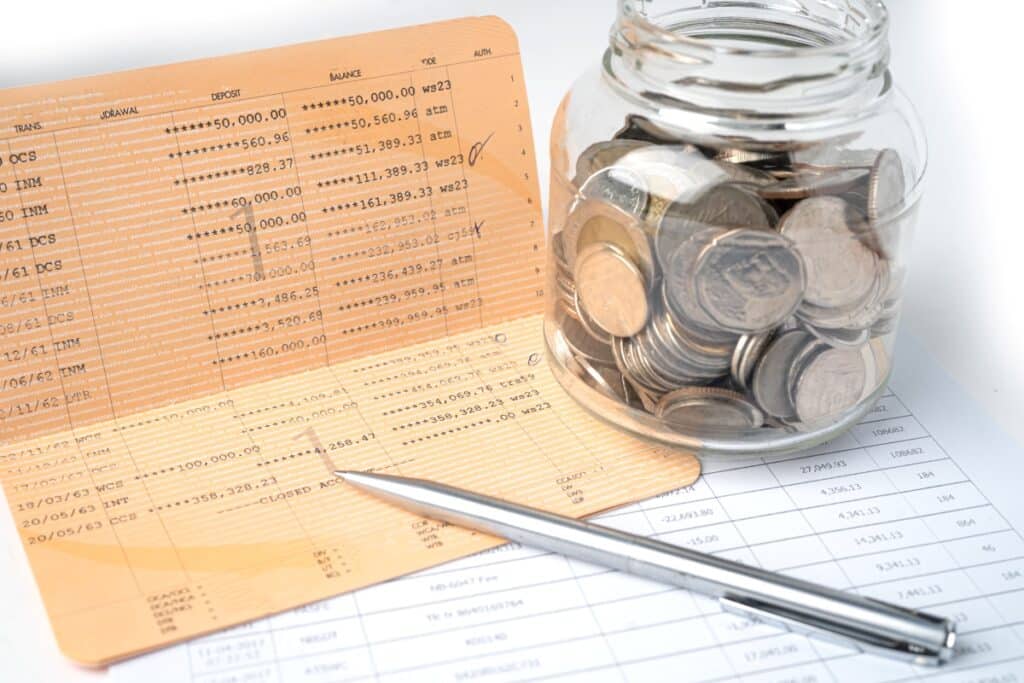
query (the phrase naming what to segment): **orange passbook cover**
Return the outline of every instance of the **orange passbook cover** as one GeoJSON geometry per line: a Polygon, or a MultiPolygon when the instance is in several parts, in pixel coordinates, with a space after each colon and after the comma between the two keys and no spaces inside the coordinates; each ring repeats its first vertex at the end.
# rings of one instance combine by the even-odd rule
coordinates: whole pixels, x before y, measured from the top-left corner
{"type": "Polygon", "coordinates": [[[60,645],[75,661],[96,665],[456,558],[502,542],[409,515],[344,486],[331,472],[336,466],[424,476],[569,514],[584,515],[688,483],[698,474],[695,459],[630,440],[584,414],[557,386],[546,368],[541,331],[545,249],[526,96],[515,36],[495,17],[454,21],[0,92],[0,477],[60,645]]]}

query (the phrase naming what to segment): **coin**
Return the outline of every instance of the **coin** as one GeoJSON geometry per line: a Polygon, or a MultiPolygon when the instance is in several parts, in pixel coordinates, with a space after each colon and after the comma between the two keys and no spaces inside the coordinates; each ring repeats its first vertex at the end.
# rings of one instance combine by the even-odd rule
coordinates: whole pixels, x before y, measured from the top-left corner
{"type": "Polygon", "coordinates": [[[581,304],[578,290],[574,286],[573,295],[572,308],[576,315],[574,317],[578,320],[585,331],[597,340],[610,345],[612,340],[613,336],[600,328],[587,312],[584,306],[581,304]]]}
{"type": "Polygon", "coordinates": [[[644,357],[637,353],[636,345],[630,339],[616,338],[613,342],[613,352],[617,360],[617,365],[621,365],[624,374],[638,384],[659,396],[675,387],[671,381],[658,377],[646,361],[644,357]]]}
{"type": "Polygon", "coordinates": [[[801,257],[792,247],[788,239],[772,231],[737,229],[720,235],[701,253],[694,271],[698,301],[705,312],[722,328],[740,333],[758,333],[774,328],[792,315],[800,304],[806,283],[806,275],[801,257]]]}
{"type": "Polygon", "coordinates": [[[866,362],[866,366],[870,368],[873,366],[874,372],[868,375],[870,385],[873,390],[887,381],[892,370],[891,359],[885,342],[879,338],[874,338],[863,349],[865,355],[869,355],[874,364],[866,362]]]}
{"type": "Polygon", "coordinates": [[[774,332],[744,335],[739,338],[730,360],[730,376],[737,386],[743,389],[747,389],[754,369],[762,354],[774,337],[774,332]]]}
{"type": "Polygon", "coordinates": [[[632,350],[637,359],[639,366],[645,371],[643,373],[664,381],[658,382],[669,388],[692,382],[691,378],[684,367],[677,363],[658,342],[652,333],[652,328],[649,326],[632,340],[632,350]]]}
{"type": "Polygon", "coordinates": [[[756,187],[761,187],[774,184],[777,178],[770,173],[758,169],[732,163],[725,163],[720,161],[715,164],[732,182],[748,185],[756,187]]]}
{"type": "Polygon", "coordinates": [[[808,171],[818,173],[854,168],[868,170],[874,165],[879,154],[878,149],[845,149],[831,144],[827,144],[793,152],[792,158],[792,168],[799,171],[808,171]]]}
{"type": "Polygon", "coordinates": [[[557,269],[561,271],[572,273],[565,256],[564,233],[560,231],[553,234],[551,238],[551,247],[557,269]]]}
{"type": "Polygon", "coordinates": [[[752,193],[735,184],[723,183],[710,188],[690,204],[677,199],[667,208],[658,224],[655,237],[656,252],[663,268],[666,260],[674,253],[678,246],[701,230],[711,227],[732,228],[769,229],[778,219],[773,210],[752,193]]]}
{"type": "Polygon", "coordinates": [[[655,415],[676,426],[719,429],[752,429],[760,427],[764,421],[764,416],[758,408],[747,401],[741,394],[724,389],[709,387],[685,387],[666,394],[659,400],[655,408],[655,415]]]}
{"type": "Polygon", "coordinates": [[[561,273],[556,273],[555,278],[556,288],[559,302],[565,308],[567,313],[578,320],[579,316],[576,304],[576,288],[571,276],[561,273]]]}
{"type": "Polygon", "coordinates": [[[730,346],[735,343],[738,334],[728,331],[719,329],[713,326],[713,321],[709,321],[712,326],[701,325],[683,313],[673,309],[669,301],[670,297],[670,284],[666,277],[662,279],[660,290],[660,299],[657,304],[665,313],[666,320],[672,323],[672,328],[687,339],[698,343],[703,346],[714,347],[720,351],[725,346],[730,346]]]}
{"type": "Polygon", "coordinates": [[[847,202],[835,197],[815,197],[798,202],[780,221],[779,231],[791,240],[802,257],[806,270],[807,283],[803,300],[812,305],[827,308],[843,308],[863,302],[874,287],[878,276],[877,257],[856,235],[848,223],[847,202]]]}
{"type": "Polygon", "coordinates": [[[801,330],[793,330],[782,334],[772,341],[755,367],[750,384],[752,393],[758,405],[768,414],[776,418],[785,419],[795,417],[795,410],[790,396],[789,385],[789,377],[792,364],[797,355],[810,343],[817,342],[812,336],[801,330]]]}
{"type": "Polygon", "coordinates": [[[887,260],[876,261],[875,278],[871,288],[862,300],[840,307],[829,308],[813,305],[805,299],[797,312],[797,317],[810,325],[826,329],[849,329],[870,327],[881,317],[885,309],[891,278],[891,269],[887,260]]]}
{"type": "Polygon", "coordinates": [[[797,359],[790,385],[791,397],[796,417],[802,422],[814,424],[826,418],[837,416],[856,405],[863,393],[867,379],[865,361],[859,349],[837,348],[817,341],[805,357],[797,359]]]}
{"type": "Polygon", "coordinates": [[[881,255],[890,258],[895,254],[898,240],[898,225],[896,218],[903,207],[906,190],[904,171],[899,155],[894,150],[886,149],[879,154],[871,170],[868,186],[866,206],[874,244],[881,255]]]}
{"type": "Polygon", "coordinates": [[[648,225],[657,227],[666,211],[676,203],[693,201],[708,189],[729,180],[729,175],[722,170],[721,166],[708,160],[690,146],[664,145],[638,149],[623,157],[617,165],[634,171],[643,177],[647,185],[649,197],[644,218],[648,225]]]}
{"type": "Polygon", "coordinates": [[[580,378],[587,384],[609,398],[625,403],[629,403],[629,397],[622,374],[614,367],[605,366],[592,364],[585,359],[577,358],[576,362],[581,373],[580,378]]]}
{"type": "Polygon", "coordinates": [[[809,173],[794,175],[769,185],[758,188],[759,194],[766,199],[779,200],[797,200],[816,196],[837,195],[854,189],[868,179],[868,173],[861,169],[840,169],[823,173],[809,173]]]}
{"type": "Polygon", "coordinates": [[[575,186],[580,187],[588,179],[601,169],[611,166],[624,156],[633,150],[640,149],[649,145],[649,143],[632,140],[614,140],[595,143],[584,150],[576,161],[576,174],[574,180],[575,186]]]}
{"type": "Polygon", "coordinates": [[[646,182],[642,176],[630,169],[616,166],[611,166],[598,170],[586,180],[579,189],[580,195],[584,197],[604,200],[638,216],[644,214],[648,203],[649,196],[646,182]]]}
{"type": "Polygon", "coordinates": [[[695,350],[674,331],[670,329],[672,325],[666,323],[666,315],[656,313],[647,329],[637,338],[639,342],[638,350],[647,355],[650,362],[660,368],[663,375],[671,377],[676,385],[691,384],[705,384],[719,377],[723,372],[721,363],[714,356],[701,354],[695,350]]]}
{"type": "Polygon", "coordinates": [[[783,131],[772,140],[703,138],[632,113],[614,139],[589,146],[576,161],[575,190],[562,230],[551,237],[553,315],[552,357],[594,390],[625,407],[645,411],[674,429],[736,432],[761,426],[788,432],[817,430],[877,394],[890,369],[886,343],[897,322],[901,295],[895,255],[906,186],[903,164],[896,150],[851,149],[855,133],[826,140],[786,140],[783,131]]]}
{"type": "Polygon", "coordinates": [[[573,355],[601,365],[615,365],[615,359],[610,346],[603,343],[591,336],[569,312],[566,308],[560,306],[556,314],[557,331],[561,336],[561,340],[573,355]]]}
{"type": "Polygon", "coordinates": [[[633,391],[642,408],[647,412],[653,414],[657,407],[658,396],[649,390],[628,377],[625,378],[628,385],[633,391]]]}
{"type": "Polygon", "coordinates": [[[651,330],[666,348],[689,365],[722,374],[727,367],[731,352],[736,340],[736,335],[730,334],[719,339],[712,340],[702,338],[678,322],[670,312],[663,311],[652,317],[651,330]]]}
{"type": "Polygon", "coordinates": [[[736,166],[745,164],[758,165],[765,165],[777,167],[788,167],[790,163],[790,154],[784,151],[760,150],[733,148],[726,148],[716,152],[715,159],[736,166]]]}
{"type": "Polygon", "coordinates": [[[640,346],[638,342],[635,340],[627,343],[627,352],[633,359],[636,375],[643,383],[661,393],[671,391],[687,381],[686,379],[681,380],[664,373],[659,366],[655,365],[650,356],[640,346]]]}
{"type": "Polygon", "coordinates": [[[703,309],[698,303],[694,275],[697,262],[704,248],[725,231],[715,228],[709,228],[700,231],[687,239],[675,249],[664,264],[663,284],[664,300],[672,314],[685,325],[690,321],[697,325],[710,330],[718,329],[716,323],[703,309]]]}
{"type": "Polygon", "coordinates": [[[565,257],[571,270],[575,271],[578,255],[588,245],[600,242],[613,244],[627,255],[640,269],[648,285],[653,284],[656,274],[655,258],[650,241],[637,217],[615,205],[602,200],[585,198],[576,202],[569,215],[563,234],[565,257]]]}
{"type": "Polygon", "coordinates": [[[906,191],[903,165],[897,152],[889,148],[879,153],[870,171],[868,194],[868,212],[869,218],[873,224],[877,225],[882,217],[888,214],[897,213],[902,207],[906,191]]]}
{"type": "Polygon", "coordinates": [[[649,311],[647,295],[647,283],[643,274],[634,261],[616,245],[608,242],[597,242],[584,248],[577,260],[575,272],[579,302],[594,323],[604,331],[618,337],[629,337],[641,331],[647,322],[649,311]]]}
{"type": "Polygon", "coordinates": [[[888,295],[885,301],[883,301],[879,317],[870,328],[870,333],[872,337],[877,337],[886,335],[895,331],[900,315],[901,300],[899,295],[894,296],[888,295]]]}
{"type": "Polygon", "coordinates": [[[857,328],[833,329],[818,327],[809,324],[804,326],[811,334],[821,341],[833,347],[854,348],[858,348],[862,346],[870,339],[871,333],[871,328],[857,328]]]}

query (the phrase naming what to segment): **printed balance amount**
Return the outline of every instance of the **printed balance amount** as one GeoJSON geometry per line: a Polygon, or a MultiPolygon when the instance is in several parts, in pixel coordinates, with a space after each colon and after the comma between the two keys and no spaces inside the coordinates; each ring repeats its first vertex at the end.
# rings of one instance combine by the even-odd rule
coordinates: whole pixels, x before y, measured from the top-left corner
{"type": "MultiPolygon", "coordinates": [[[[375,430],[322,440],[318,432],[332,433],[339,419],[349,424],[360,414],[372,424],[381,419],[402,446],[533,415],[553,407],[533,385],[539,379],[529,368],[534,356],[523,360],[507,359],[493,349],[504,334],[486,338],[486,345],[449,346],[443,353],[428,352],[388,363],[362,382],[374,392],[356,401],[342,388],[282,400],[269,407],[245,408],[229,396],[182,411],[161,412],[114,428],[113,432],[78,435],[74,440],[47,443],[46,447],[7,453],[2,458],[21,528],[33,530],[28,543],[42,543],[104,528],[99,524],[54,529],[77,515],[106,513],[110,524],[136,521],[146,503],[132,482],[147,483],[150,504],[145,513],[180,511],[210,504],[215,510],[234,509],[238,496],[249,496],[248,504],[272,504],[281,500],[274,491],[262,492],[281,483],[272,473],[229,483],[215,489],[167,497],[159,496],[162,483],[177,492],[196,470],[208,472],[223,470],[229,478],[285,464],[303,463],[302,478],[313,476],[317,487],[334,486],[332,458],[358,448],[377,447],[375,430]],[[308,440],[310,446],[284,452],[255,443],[242,447],[223,449],[208,456],[161,463],[150,470],[141,465],[126,479],[121,467],[89,469],[95,484],[86,487],[74,449],[81,448],[86,462],[114,454],[113,435],[163,425],[172,430],[193,429],[220,413],[227,414],[238,438],[272,439],[281,430],[292,433],[294,440],[308,440]],[[64,493],[39,493],[61,484],[79,486],[64,493]],[[415,376],[433,381],[407,384],[415,376]],[[110,520],[110,513],[130,512],[110,520]]],[[[292,480],[286,485],[310,494],[315,489],[292,480]]],[[[368,370],[352,369],[353,377],[368,370]]],[[[387,447],[392,454],[398,443],[387,447]]]]}
{"type": "MultiPolygon", "coordinates": [[[[185,234],[199,288],[208,300],[201,316],[214,321],[203,338],[217,346],[207,352],[209,365],[220,367],[296,355],[302,359],[318,347],[327,348],[329,339],[444,321],[452,314],[473,311],[485,303],[479,294],[473,243],[485,239],[484,221],[469,222],[469,182],[462,169],[478,161],[485,145],[477,145],[468,163],[453,132],[450,105],[423,105],[423,119],[447,119],[426,134],[429,143],[455,143],[454,152],[428,158],[419,106],[407,104],[418,96],[413,85],[394,89],[375,89],[300,105],[306,117],[300,124],[300,142],[294,138],[288,107],[278,106],[176,121],[162,130],[175,143],[166,156],[179,165],[169,183],[189,201],[179,211],[191,224],[185,234]],[[359,262],[399,258],[459,249],[451,258],[426,258],[383,270],[360,272],[359,262]],[[362,117],[333,120],[337,109],[368,104],[392,104],[394,109],[362,117]],[[289,316],[267,317],[260,312],[279,306],[290,308],[307,298],[313,306],[289,316]],[[323,296],[320,279],[330,277],[333,269],[347,276],[330,280],[343,298],[323,296]],[[400,281],[409,281],[402,294],[360,295],[400,281]],[[302,176],[295,158],[299,154],[324,169],[302,176]],[[361,312],[385,307],[400,313],[366,319],[361,312]],[[406,309],[414,298],[441,299],[427,308],[406,309]],[[387,216],[389,208],[407,204],[421,206],[413,212],[387,216]],[[331,144],[338,128],[349,130],[344,148],[331,144]],[[299,324],[321,328],[299,338],[292,338],[299,324]],[[345,315],[351,322],[324,317],[325,303],[332,311],[345,315]],[[366,132],[384,127],[395,128],[394,136],[366,132]],[[259,336],[273,343],[253,346],[251,342],[259,336]],[[430,182],[403,187],[413,177],[430,182]],[[441,222],[454,227],[438,231],[441,222]],[[279,289],[300,283],[301,289],[279,289]],[[278,291],[267,297],[266,286],[278,291]],[[350,248],[360,239],[366,246],[350,248]]],[[[3,308],[15,314],[0,322],[0,337],[19,341],[27,333],[46,332],[49,338],[83,312],[72,310],[21,318],[15,313],[51,300],[79,300],[87,284],[79,277],[81,265],[65,258],[74,235],[38,231],[33,222],[55,220],[57,211],[73,207],[43,203],[24,215],[26,236],[5,240],[0,255],[21,256],[22,264],[0,267],[0,281],[23,281],[29,288],[3,294],[3,308]],[[48,252],[61,256],[47,261],[48,252]],[[66,282],[54,282],[66,272],[66,282]]],[[[94,386],[62,392],[59,373],[78,372],[97,383],[100,359],[96,354],[80,353],[87,358],[80,363],[6,377],[0,392],[49,386],[45,395],[7,403],[0,412],[0,424],[43,411],[58,413],[77,402],[90,402],[105,392],[94,386]]],[[[18,181],[17,191],[61,186],[63,169],[47,161],[47,149],[16,153],[23,169],[40,168],[31,183],[18,181]]],[[[11,362],[43,358],[69,342],[84,346],[82,337],[49,341],[41,336],[38,342],[0,349],[0,356],[11,362]]],[[[425,93],[446,93],[454,87],[451,79],[423,86],[425,93]]],[[[53,138],[54,156],[61,155],[53,138]]]]}

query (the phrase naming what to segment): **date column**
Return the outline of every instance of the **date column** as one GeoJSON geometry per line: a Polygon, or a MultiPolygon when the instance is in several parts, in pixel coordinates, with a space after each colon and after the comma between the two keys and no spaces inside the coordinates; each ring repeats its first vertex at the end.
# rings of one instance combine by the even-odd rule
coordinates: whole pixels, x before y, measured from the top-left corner
{"type": "Polygon", "coordinates": [[[72,420],[108,418],[97,377],[103,371],[97,360],[96,339],[88,337],[88,306],[74,250],[75,235],[69,226],[58,164],[51,138],[36,136],[3,143],[0,167],[0,216],[3,295],[3,372],[2,386],[5,441],[70,428],[72,420]]]}
{"type": "Polygon", "coordinates": [[[21,305],[32,303],[15,316],[23,332],[7,353],[19,359],[17,374],[27,376],[18,391],[20,403],[34,407],[25,411],[26,423],[13,422],[5,434],[15,438],[47,433],[51,436],[28,449],[8,487],[18,524],[22,529],[38,580],[53,603],[63,609],[82,609],[132,597],[140,591],[137,578],[129,567],[116,563],[102,563],[62,550],[66,543],[112,548],[118,559],[127,540],[116,525],[121,519],[116,501],[125,501],[120,480],[131,471],[130,459],[102,433],[109,432],[110,401],[106,386],[102,352],[94,329],[88,286],[80,256],[74,218],[63,179],[59,150],[53,135],[45,134],[15,139],[4,144],[7,198],[2,209],[7,218],[14,212],[17,220],[5,223],[4,238],[21,256],[19,284],[3,292],[21,305]],[[92,575],[94,590],[82,595],[62,588],[67,571],[92,575]]]}

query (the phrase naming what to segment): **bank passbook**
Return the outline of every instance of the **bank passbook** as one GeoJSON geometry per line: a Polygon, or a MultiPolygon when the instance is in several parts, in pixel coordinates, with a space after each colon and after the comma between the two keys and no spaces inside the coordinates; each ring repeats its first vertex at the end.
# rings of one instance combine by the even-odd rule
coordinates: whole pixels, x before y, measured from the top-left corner
{"type": "Polygon", "coordinates": [[[563,395],[547,369],[541,330],[545,250],[529,115],[516,39],[506,24],[492,17],[466,19],[0,92],[0,478],[59,644],[69,658],[92,666],[388,579],[496,545],[502,541],[418,518],[344,486],[333,469],[365,470],[426,477],[559,512],[582,516],[685,485],[699,473],[696,459],[630,440],[591,418],[563,395]]]}

